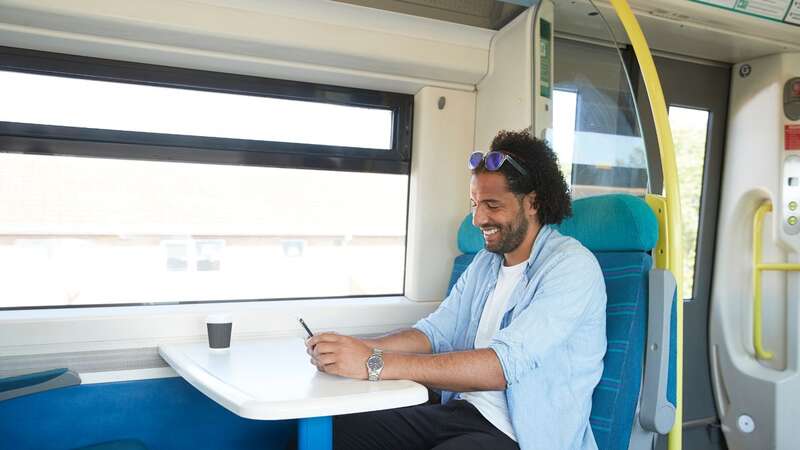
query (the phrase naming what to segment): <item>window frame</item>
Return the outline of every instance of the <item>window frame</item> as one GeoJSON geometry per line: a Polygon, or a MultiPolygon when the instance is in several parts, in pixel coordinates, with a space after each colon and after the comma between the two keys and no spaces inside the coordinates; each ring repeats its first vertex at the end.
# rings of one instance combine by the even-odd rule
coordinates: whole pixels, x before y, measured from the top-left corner
{"type": "Polygon", "coordinates": [[[410,174],[413,104],[413,95],[345,87],[139,63],[5,47],[0,46],[0,70],[63,77],[283,99],[390,110],[392,114],[392,134],[390,150],[312,144],[180,135],[34,124],[0,121],[0,152],[181,162],[398,174],[410,174]]]}
{"type": "MultiPolygon", "coordinates": [[[[0,121],[0,153],[9,153],[51,156],[70,156],[164,162],[173,162],[355,172],[410,176],[414,96],[407,94],[175,67],[31,50],[0,46],[0,70],[50,76],[262,97],[388,110],[392,112],[391,148],[387,150],[343,146],[166,134],[0,121]]],[[[0,306],[0,313],[41,310],[44,314],[69,310],[115,311],[119,308],[182,305],[196,305],[200,308],[214,308],[218,304],[256,305],[287,301],[299,301],[401,298],[405,293],[406,255],[403,265],[403,286],[401,291],[380,294],[277,298],[233,298],[222,300],[203,300],[64,305],[0,306]]],[[[408,228],[408,204],[405,223],[408,228]]],[[[403,245],[408,246],[408,234],[403,245]]]]}

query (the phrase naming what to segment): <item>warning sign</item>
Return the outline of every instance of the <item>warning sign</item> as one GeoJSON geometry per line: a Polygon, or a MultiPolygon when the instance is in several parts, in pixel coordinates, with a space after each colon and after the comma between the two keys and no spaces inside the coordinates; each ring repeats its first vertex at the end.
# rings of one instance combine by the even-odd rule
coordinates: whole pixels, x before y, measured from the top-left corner
{"type": "Polygon", "coordinates": [[[689,0],[696,3],[700,3],[755,17],[788,24],[796,25],[800,25],[800,0],[689,0]]]}
{"type": "Polygon", "coordinates": [[[785,22],[797,25],[800,25],[800,0],[795,0],[792,5],[784,20],[785,22]]]}
{"type": "Polygon", "coordinates": [[[796,125],[785,125],[785,150],[800,150],[800,124],[796,125]]]}

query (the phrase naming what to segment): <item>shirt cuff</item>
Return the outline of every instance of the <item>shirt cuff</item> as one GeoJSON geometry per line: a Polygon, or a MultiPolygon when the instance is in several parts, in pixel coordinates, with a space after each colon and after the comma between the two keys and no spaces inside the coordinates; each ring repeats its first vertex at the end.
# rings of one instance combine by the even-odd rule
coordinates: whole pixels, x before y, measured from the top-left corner
{"type": "MultiPolygon", "coordinates": [[[[517,383],[520,379],[527,371],[524,363],[515,358],[513,347],[505,342],[498,340],[493,340],[488,347],[496,353],[505,377],[507,388],[517,383]]],[[[539,367],[534,361],[534,368],[539,367]]]]}
{"type": "Polygon", "coordinates": [[[438,353],[438,343],[435,338],[435,332],[432,325],[425,319],[423,318],[411,327],[423,333],[427,338],[431,346],[431,353],[438,353]]]}
{"type": "Polygon", "coordinates": [[[502,342],[494,340],[487,346],[494,351],[499,361],[506,380],[506,386],[509,387],[518,381],[512,376],[512,366],[513,364],[510,360],[510,349],[508,345],[502,342]]]}

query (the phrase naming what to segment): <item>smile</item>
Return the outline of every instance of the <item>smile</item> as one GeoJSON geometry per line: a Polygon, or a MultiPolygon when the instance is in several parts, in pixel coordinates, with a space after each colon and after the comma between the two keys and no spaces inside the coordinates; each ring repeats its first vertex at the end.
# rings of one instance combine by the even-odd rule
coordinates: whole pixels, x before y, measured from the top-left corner
{"type": "Polygon", "coordinates": [[[484,237],[487,237],[492,235],[498,232],[500,230],[497,228],[489,228],[491,229],[486,229],[482,230],[483,232],[484,237]]]}

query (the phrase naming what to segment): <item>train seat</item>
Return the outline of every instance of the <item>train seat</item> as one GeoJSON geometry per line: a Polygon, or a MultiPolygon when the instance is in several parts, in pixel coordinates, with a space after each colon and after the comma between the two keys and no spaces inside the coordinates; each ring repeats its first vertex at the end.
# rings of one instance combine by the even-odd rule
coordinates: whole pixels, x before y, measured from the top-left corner
{"type": "Polygon", "coordinates": [[[0,449],[31,450],[144,450],[148,449],[179,450],[190,448],[196,450],[210,450],[224,448],[272,450],[284,449],[291,435],[296,434],[296,423],[292,421],[260,421],[241,418],[210,399],[179,377],[83,384],[78,375],[64,368],[31,374],[0,378],[0,449]]]}
{"type": "MultiPolygon", "coordinates": [[[[82,380],[78,374],[65,368],[55,369],[0,378],[0,401],[6,400],[61,388],[80,385],[82,380]]],[[[147,450],[146,446],[140,441],[135,439],[123,439],[104,442],[82,447],[74,450],[147,450]]]]}
{"type": "MultiPolygon", "coordinates": [[[[674,422],[676,347],[676,287],[674,279],[669,272],[653,268],[652,250],[658,241],[658,222],[650,207],[642,199],[629,195],[613,194],[580,199],[573,202],[573,216],[555,228],[563,234],[577,239],[595,255],[602,269],[607,291],[607,333],[608,345],[602,377],[594,392],[590,422],[599,450],[650,449],[657,434],[666,434],[674,422]]],[[[481,231],[473,226],[471,213],[463,220],[458,233],[458,247],[463,254],[456,257],[448,291],[483,246],[481,231]]]]}

